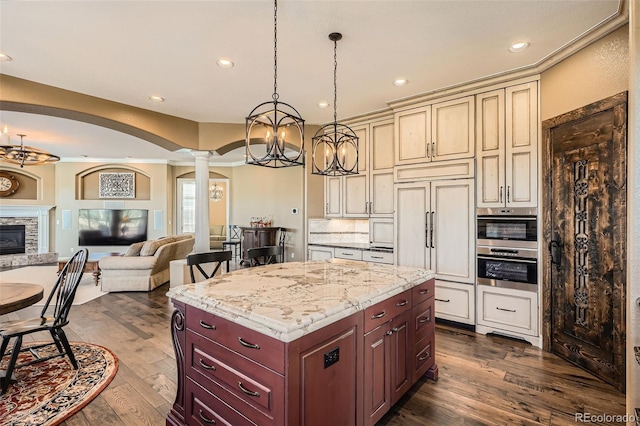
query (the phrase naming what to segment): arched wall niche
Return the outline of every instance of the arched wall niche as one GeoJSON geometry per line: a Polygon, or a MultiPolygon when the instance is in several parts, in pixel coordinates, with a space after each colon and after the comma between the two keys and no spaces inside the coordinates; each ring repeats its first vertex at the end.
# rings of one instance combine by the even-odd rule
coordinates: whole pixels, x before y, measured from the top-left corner
{"type": "Polygon", "coordinates": [[[135,196],[132,198],[110,198],[110,200],[151,200],[151,179],[149,175],[136,168],[124,165],[112,164],[105,164],[84,170],[76,175],[76,189],[77,187],[76,199],[83,200],[104,200],[99,193],[99,182],[101,173],[134,173],[135,185],[135,196]]]}
{"type": "Polygon", "coordinates": [[[40,191],[39,190],[42,184],[42,178],[23,169],[17,169],[0,167],[0,172],[5,172],[15,177],[19,184],[18,188],[16,192],[7,196],[3,197],[3,199],[23,200],[38,200],[40,191]]]}

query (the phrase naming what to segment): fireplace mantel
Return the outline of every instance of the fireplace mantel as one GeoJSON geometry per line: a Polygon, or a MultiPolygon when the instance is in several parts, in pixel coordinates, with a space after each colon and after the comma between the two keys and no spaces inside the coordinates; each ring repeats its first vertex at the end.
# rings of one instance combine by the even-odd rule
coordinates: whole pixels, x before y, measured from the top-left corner
{"type": "Polygon", "coordinates": [[[0,206],[0,217],[9,218],[36,217],[38,220],[38,253],[49,253],[49,211],[56,206],[36,205],[33,206],[0,206]]]}

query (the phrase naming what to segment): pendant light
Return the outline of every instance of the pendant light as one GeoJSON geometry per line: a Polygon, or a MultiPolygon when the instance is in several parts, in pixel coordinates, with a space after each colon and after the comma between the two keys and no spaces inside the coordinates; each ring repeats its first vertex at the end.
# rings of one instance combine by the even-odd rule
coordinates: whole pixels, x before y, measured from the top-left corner
{"type": "Polygon", "coordinates": [[[312,139],[312,174],[332,176],[336,176],[358,174],[358,138],[354,131],[346,125],[337,122],[337,41],[343,37],[340,33],[331,33],[328,38],[334,42],[334,121],[321,127],[316,133],[312,139]]]}
{"type": "Polygon", "coordinates": [[[220,201],[223,197],[224,193],[223,188],[219,186],[217,182],[214,183],[214,184],[210,186],[208,190],[209,194],[209,199],[214,202],[216,202],[220,201]]]}
{"type": "Polygon", "coordinates": [[[274,90],[271,101],[265,102],[254,108],[246,119],[246,163],[262,166],[276,168],[304,165],[304,122],[297,110],[290,105],[280,101],[277,91],[277,0],[274,0],[274,90]]]}
{"type": "MultiPolygon", "coordinates": [[[[51,164],[60,160],[60,157],[37,148],[24,145],[23,140],[24,134],[17,134],[20,138],[20,145],[0,145],[0,160],[3,161],[18,165],[22,168],[26,165],[36,165],[51,164]]],[[[6,126],[5,128],[5,135],[6,133],[6,126]]]]}

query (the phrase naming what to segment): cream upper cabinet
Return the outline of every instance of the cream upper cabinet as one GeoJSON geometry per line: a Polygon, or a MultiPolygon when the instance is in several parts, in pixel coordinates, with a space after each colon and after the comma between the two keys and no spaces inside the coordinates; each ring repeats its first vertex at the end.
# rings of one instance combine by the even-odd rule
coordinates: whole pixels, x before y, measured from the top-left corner
{"type": "MultiPolygon", "coordinates": [[[[359,138],[358,147],[358,174],[325,178],[325,217],[349,217],[356,218],[379,217],[393,217],[393,160],[394,138],[394,120],[390,118],[370,122],[366,122],[350,126],[359,138]]],[[[344,155],[348,157],[356,154],[347,151],[344,155]]]]}
{"type": "MultiPolygon", "coordinates": [[[[343,208],[342,217],[366,217],[369,213],[369,183],[368,172],[369,168],[368,161],[369,142],[370,130],[368,124],[350,127],[358,137],[358,174],[343,176],[343,198],[342,202],[343,208]]],[[[355,155],[354,152],[349,155],[355,155]]]]}
{"type": "Polygon", "coordinates": [[[394,119],[389,119],[382,121],[371,123],[369,127],[370,132],[369,149],[369,186],[370,193],[369,200],[369,213],[370,217],[392,217],[394,209],[393,201],[394,131],[394,119]]]}
{"type": "Polygon", "coordinates": [[[537,161],[538,139],[538,91],[536,82],[531,82],[477,95],[476,102],[477,189],[478,198],[477,203],[478,207],[537,207],[537,161]]]}
{"type": "Polygon", "coordinates": [[[462,98],[446,101],[414,109],[399,112],[395,113],[396,130],[395,165],[413,164],[428,161],[439,161],[474,157],[475,148],[474,95],[462,98]]]}

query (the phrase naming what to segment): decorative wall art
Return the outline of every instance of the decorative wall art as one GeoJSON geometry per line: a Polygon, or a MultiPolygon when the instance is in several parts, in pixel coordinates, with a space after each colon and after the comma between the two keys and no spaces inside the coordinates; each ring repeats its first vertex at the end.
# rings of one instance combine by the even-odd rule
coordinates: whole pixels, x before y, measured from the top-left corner
{"type": "Polygon", "coordinates": [[[99,173],[99,198],[135,198],[135,173],[131,172],[119,173],[99,173]]]}

